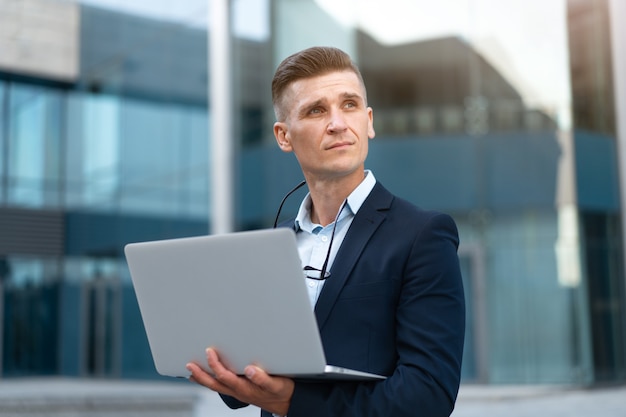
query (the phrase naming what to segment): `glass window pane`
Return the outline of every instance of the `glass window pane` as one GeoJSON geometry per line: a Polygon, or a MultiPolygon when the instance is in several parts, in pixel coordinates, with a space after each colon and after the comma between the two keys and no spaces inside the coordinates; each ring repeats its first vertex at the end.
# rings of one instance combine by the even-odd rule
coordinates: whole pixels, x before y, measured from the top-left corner
{"type": "Polygon", "coordinates": [[[43,375],[53,375],[58,372],[57,351],[60,322],[59,307],[61,300],[58,260],[33,259],[17,257],[3,258],[3,281],[0,287],[1,304],[4,310],[3,331],[3,375],[12,376],[43,375]]]}
{"type": "Polygon", "coordinates": [[[58,206],[60,199],[59,186],[61,167],[61,130],[62,99],[59,93],[44,88],[17,84],[11,84],[9,95],[9,114],[8,173],[11,185],[8,191],[8,201],[13,204],[28,206],[58,206]]]}
{"type": "Polygon", "coordinates": [[[128,213],[191,217],[206,219],[208,202],[208,139],[206,107],[163,103],[111,96],[91,96],[82,94],[73,96],[70,101],[71,115],[68,152],[68,204],[75,207],[90,208],[101,211],[121,210],[128,213]]]}
{"type": "MultiPolygon", "coordinates": [[[[489,360],[473,362],[481,368],[464,372],[485,377],[494,382],[549,382],[584,381],[592,375],[587,347],[589,326],[585,311],[584,275],[580,256],[581,242],[577,230],[575,170],[592,165],[574,160],[570,54],[568,2],[471,0],[464,2],[403,1],[371,2],[356,11],[354,1],[301,1],[275,0],[270,21],[276,22],[271,40],[272,65],[261,66],[256,72],[269,85],[274,67],[289,54],[312,44],[342,47],[357,61],[366,83],[369,103],[373,107],[376,138],[371,144],[367,167],[400,195],[422,206],[452,213],[459,226],[463,244],[483,252],[485,293],[473,296],[486,300],[487,310],[479,324],[488,341],[489,356],[475,350],[475,354],[489,360]],[[297,16],[306,16],[324,30],[312,31],[297,16]]],[[[268,224],[282,191],[287,191],[301,176],[296,162],[277,153],[270,133],[262,141],[252,142],[242,132],[242,203],[245,225],[268,224]]],[[[260,110],[268,133],[274,118],[268,103],[260,110]]],[[[235,107],[245,108],[253,99],[236,90],[235,107]]],[[[612,163],[603,158],[604,171],[593,170],[607,177],[612,163]]],[[[242,71],[234,85],[248,82],[250,75],[242,71]]],[[[248,46],[236,44],[238,54],[245,56],[248,46]]],[[[605,182],[606,190],[616,190],[615,183],[605,182]]],[[[589,155],[584,152],[579,157],[589,161],[589,155]]],[[[608,147],[603,155],[615,153],[608,147]]]]}

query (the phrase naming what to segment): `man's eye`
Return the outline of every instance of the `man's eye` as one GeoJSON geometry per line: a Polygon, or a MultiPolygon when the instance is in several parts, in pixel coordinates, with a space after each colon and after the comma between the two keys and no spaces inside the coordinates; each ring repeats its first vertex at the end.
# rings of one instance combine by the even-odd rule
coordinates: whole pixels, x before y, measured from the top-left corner
{"type": "Polygon", "coordinates": [[[320,114],[322,112],[321,109],[317,108],[313,108],[315,109],[311,109],[309,113],[312,114],[320,114]]]}
{"type": "Polygon", "coordinates": [[[356,104],[353,102],[347,102],[345,105],[346,108],[352,108],[356,107],[356,104]]]}

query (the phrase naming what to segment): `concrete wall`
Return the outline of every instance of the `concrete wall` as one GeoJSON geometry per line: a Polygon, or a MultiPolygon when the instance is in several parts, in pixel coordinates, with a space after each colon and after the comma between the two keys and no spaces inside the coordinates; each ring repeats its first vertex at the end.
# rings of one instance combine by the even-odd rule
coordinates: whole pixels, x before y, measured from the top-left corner
{"type": "Polygon", "coordinates": [[[79,5],[64,1],[30,0],[0,0],[0,71],[25,75],[31,75],[54,80],[72,82],[78,74],[78,60],[79,42],[78,37],[80,21],[79,5]]]}

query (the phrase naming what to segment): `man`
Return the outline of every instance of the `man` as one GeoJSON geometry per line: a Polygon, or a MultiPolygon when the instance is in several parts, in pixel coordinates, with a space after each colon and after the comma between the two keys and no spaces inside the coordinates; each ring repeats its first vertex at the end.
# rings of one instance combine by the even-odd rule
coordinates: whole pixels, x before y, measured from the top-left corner
{"type": "Polygon", "coordinates": [[[364,166],[368,151],[368,140],[374,138],[373,111],[367,104],[366,91],[359,71],[347,54],[335,48],[313,47],[290,56],[279,65],[272,83],[273,102],[277,120],[273,132],[282,151],[295,153],[309,190],[296,219],[287,226],[294,227],[310,293],[327,359],[331,364],[384,375],[388,379],[374,382],[336,381],[310,382],[269,375],[254,365],[247,366],[244,376],[237,376],[225,368],[214,350],[207,349],[207,361],[214,375],[206,373],[196,364],[188,364],[192,380],[221,394],[225,402],[234,409],[252,403],[262,408],[262,415],[315,416],[449,416],[453,410],[459,385],[464,335],[464,298],[457,254],[458,234],[454,221],[444,214],[422,210],[388,192],[364,166]]]}

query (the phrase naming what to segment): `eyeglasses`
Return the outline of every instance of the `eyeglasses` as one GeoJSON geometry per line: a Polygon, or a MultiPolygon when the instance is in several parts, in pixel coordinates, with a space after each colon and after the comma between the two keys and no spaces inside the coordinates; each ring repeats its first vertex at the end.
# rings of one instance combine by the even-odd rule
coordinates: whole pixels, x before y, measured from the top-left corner
{"type": "MultiPolygon", "coordinates": [[[[307,278],[322,281],[327,279],[330,277],[330,273],[327,269],[330,257],[333,242],[338,220],[343,210],[347,204],[347,198],[340,208],[335,218],[328,249],[326,257],[321,269],[313,267],[309,265],[305,266],[303,269],[307,278]]],[[[277,226],[280,213],[285,202],[288,197],[300,188],[304,186],[307,182],[303,181],[285,195],[279,206],[274,223],[274,228],[278,227],[277,226]]]]}

